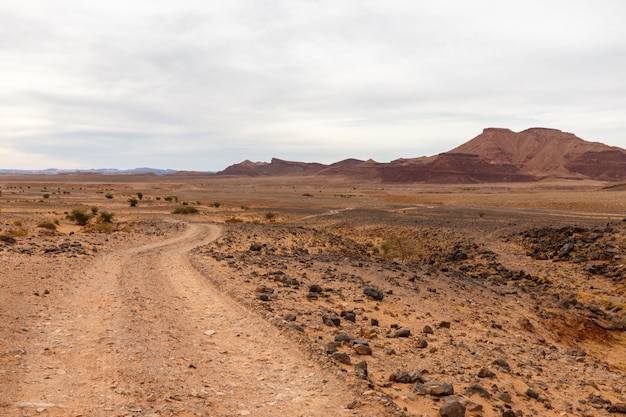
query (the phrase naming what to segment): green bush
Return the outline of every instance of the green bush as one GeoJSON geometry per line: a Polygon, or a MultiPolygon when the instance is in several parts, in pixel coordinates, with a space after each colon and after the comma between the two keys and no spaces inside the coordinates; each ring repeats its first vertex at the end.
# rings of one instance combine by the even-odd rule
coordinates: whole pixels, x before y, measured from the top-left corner
{"type": "Polygon", "coordinates": [[[192,206],[182,206],[178,207],[171,212],[174,214],[196,214],[199,212],[197,208],[192,206]]]}
{"type": "Polygon", "coordinates": [[[95,207],[91,207],[91,211],[93,215],[96,215],[98,212],[99,208],[94,206],[95,207]]]}
{"type": "Polygon", "coordinates": [[[132,197],[127,200],[130,205],[130,207],[136,207],[138,203],[138,200],[136,198],[132,197]]]}
{"type": "Polygon", "coordinates": [[[273,219],[274,221],[277,215],[275,213],[271,211],[268,211],[264,213],[266,219],[272,221],[273,219]]]}
{"type": "Polygon", "coordinates": [[[101,223],[112,223],[112,220],[114,216],[114,214],[110,212],[104,211],[102,211],[99,216],[98,218],[98,222],[101,223]]]}
{"type": "Polygon", "coordinates": [[[138,192],[136,193],[140,201],[141,200],[143,199],[143,194],[142,192],[138,192]]]}
{"type": "Polygon", "coordinates": [[[84,226],[88,223],[91,217],[91,215],[87,213],[83,210],[81,209],[75,209],[68,215],[68,219],[76,223],[77,225],[84,226]]]}

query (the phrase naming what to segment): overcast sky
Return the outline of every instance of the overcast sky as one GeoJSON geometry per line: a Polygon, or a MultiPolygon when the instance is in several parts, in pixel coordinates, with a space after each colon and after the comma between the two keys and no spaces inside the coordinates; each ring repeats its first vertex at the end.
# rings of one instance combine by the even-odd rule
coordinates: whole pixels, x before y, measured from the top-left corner
{"type": "Polygon", "coordinates": [[[626,0],[428,1],[326,0],[131,0],[0,0],[0,168],[30,169],[51,168],[118,168],[149,167],[213,171],[244,160],[268,161],[272,158],[330,163],[351,157],[384,161],[443,153],[480,134],[485,127],[505,127],[517,131],[532,127],[549,127],[571,132],[584,139],[626,148],[626,0]]]}

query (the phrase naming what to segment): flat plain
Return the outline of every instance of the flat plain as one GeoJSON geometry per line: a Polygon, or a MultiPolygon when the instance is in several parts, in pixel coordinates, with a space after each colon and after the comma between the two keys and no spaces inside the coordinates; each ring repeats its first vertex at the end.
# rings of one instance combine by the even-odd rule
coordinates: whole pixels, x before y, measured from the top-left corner
{"type": "Polygon", "coordinates": [[[0,284],[0,416],[189,416],[472,415],[603,416],[626,411],[626,192],[602,182],[578,181],[452,185],[361,183],[339,177],[225,177],[187,173],[159,177],[152,175],[108,175],[0,176],[0,258],[3,268],[0,284]],[[70,219],[77,209],[90,216],[85,226],[70,219]],[[180,208],[197,213],[175,214],[180,208]]]}

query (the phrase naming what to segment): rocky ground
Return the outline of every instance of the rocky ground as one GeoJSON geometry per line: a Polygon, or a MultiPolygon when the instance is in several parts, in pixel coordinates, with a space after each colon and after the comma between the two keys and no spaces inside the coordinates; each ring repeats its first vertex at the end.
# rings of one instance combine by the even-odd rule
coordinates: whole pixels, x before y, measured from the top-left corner
{"type": "MultiPolygon", "coordinates": [[[[26,201],[5,192],[0,219],[0,258],[4,269],[0,283],[0,416],[223,416],[252,415],[527,416],[602,416],[626,413],[626,282],[624,266],[626,225],[619,216],[564,210],[465,207],[461,204],[416,204],[382,203],[361,194],[332,191],[332,198],[317,202],[312,188],[301,201],[289,196],[273,206],[250,210],[242,203],[203,207],[197,215],[171,215],[172,205],[148,194],[135,211],[97,195],[99,206],[117,212],[114,222],[105,227],[92,219],[86,227],[74,225],[63,213],[81,200],[87,208],[95,203],[72,188],[72,195],[55,208],[38,201],[26,201]]],[[[127,194],[138,186],[123,185],[127,194]]]]}

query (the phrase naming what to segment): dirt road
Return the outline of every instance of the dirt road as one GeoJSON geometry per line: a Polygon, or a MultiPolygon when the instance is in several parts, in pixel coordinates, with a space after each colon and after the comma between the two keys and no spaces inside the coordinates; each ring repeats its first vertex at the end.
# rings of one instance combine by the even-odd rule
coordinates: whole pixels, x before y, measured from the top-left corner
{"type": "Polygon", "coordinates": [[[1,415],[90,416],[223,416],[249,415],[262,416],[291,415],[316,416],[353,414],[345,407],[353,398],[339,374],[329,372],[308,359],[297,343],[217,291],[208,279],[191,266],[186,255],[194,247],[215,240],[222,233],[218,226],[188,224],[179,236],[163,241],[130,248],[123,248],[96,256],[85,270],[71,272],[65,279],[67,289],[63,302],[53,303],[37,312],[15,312],[11,325],[19,336],[13,341],[6,341],[7,348],[2,357],[4,369],[0,375],[1,415]]]}

